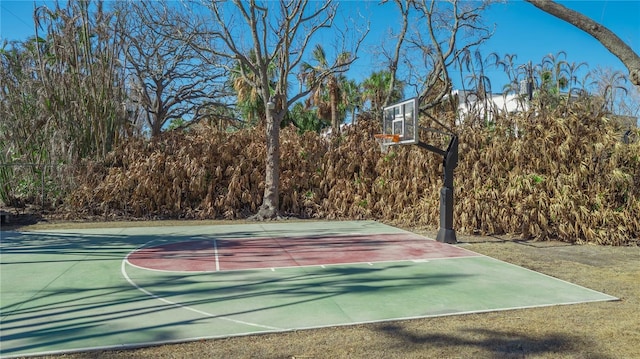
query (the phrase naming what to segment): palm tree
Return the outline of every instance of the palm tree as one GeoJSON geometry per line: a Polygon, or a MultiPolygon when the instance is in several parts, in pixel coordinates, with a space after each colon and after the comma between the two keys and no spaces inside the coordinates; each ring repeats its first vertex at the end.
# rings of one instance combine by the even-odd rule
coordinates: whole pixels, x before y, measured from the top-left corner
{"type": "MultiPolygon", "coordinates": [[[[257,74],[252,73],[252,71],[238,61],[231,71],[230,78],[231,85],[236,93],[237,107],[247,124],[252,125],[259,123],[262,119],[266,118],[266,113],[263,100],[257,88],[250,82],[258,83],[257,74]]],[[[275,66],[270,66],[268,70],[272,75],[275,71],[275,66]]],[[[249,55],[249,59],[255,59],[255,55],[252,51],[249,55]]],[[[269,89],[269,93],[273,93],[273,89],[269,89]]]]}
{"type": "Polygon", "coordinates": [[[620,105],[624,107],[625,99],[629,93],[630,88],[626,86],[628,78],[625,74],[619,71],[614,71],[610,69],[597,68],[590,72],[590,76],[594,79],[592,83],[593,91],[602,101],[603,110],[613,113],[622,113],[625,111],[620,111],[620,105]]]}
{"type": "Polygon", "coordinates": [[[327,123],[318,116],[316,111],[306,108],[301,102],[297,102],[292,108],[285,117],[282,124],[292,123],[297,128],[299,133],[304,133],[308,131],[319,132],[327,126],[327,123]]]}
{"type": "Polygon", "coordinates": [[[362,105],[362,95],[360,87],[355,80],[348,80],[342,76],[341,87],[342,91],[341,108],[341,112],[346,115],[348,113],[350,117],[353,124],[356,122],[355,113],[362,105]]]}
{"type": "Polygon", "coordinates": [[[509,83],[509,89],[517,89],[517,86],[510,86],[513,84],[519,85],[518,80],[518,68],[515,64],[516,54],[505,54],[501,59],[496,52],[489,54],[488,60],[493,58],[493,66],[499,69],[502,69],[507,76],[509,83]]]}
{"type": "MultiPolygon", "coordinates": [[[[381,116],[381,112],[386,97],[387,97],[388,88],[392,78],[391,72],[386,70],[373,72],[362,84],[362,90],[363,102],[369,104],[368,109],[381,116]]],[[[396,102],[403,98],[404,83],[398,80],[395,87],[388,98],[390,103],[396,102]]]]}
{"type": "Polygon", "coordinates": [[[301,80],[307,83],[308,88],[313,88],[307,101],[308,107],[314,106],[318,108],[318,115],[323,119],[330,121],[332,128],[335,133],[339,133],[340,129],[340,124],[345,119],[340,117],[338,105],[341,97],[340,77],[339,73],[333,72],[329,74],[331,69],[346,63],[351,59],[351,54],[347,52],[339,53],[334,64],[330,65],[327,59],[326,54],[322,45],[317,44],[312,53],[312,55],[315,65],[306,62],[302,63],[301,80]]]}
{"type": "Polygon", "coordinates": [[[559,51],[556,55],[550,54],[546,55],[542,60],[541,69],[541,88],[548,91],[552,94],[559,95],[561,90],[567,88],[569,82],[567,68],[568,63],[566,60],[566,53],[563,51],[559,51]],[[565,59],[561,59],[562,56],[565,59]]]}
{"type": "Polygon", "coordinates": [[[568,89],[569,94],[573,93],[576,88],[574,86],[578,85],[584,88],[584,85],[577,77],[579,69],[585,66],[589,66],[584,62],[578,63],[572,62],[571,63],[567,63],[566,68],[566,72],[569,82],[568,80],[569,91],[568,89]]]}

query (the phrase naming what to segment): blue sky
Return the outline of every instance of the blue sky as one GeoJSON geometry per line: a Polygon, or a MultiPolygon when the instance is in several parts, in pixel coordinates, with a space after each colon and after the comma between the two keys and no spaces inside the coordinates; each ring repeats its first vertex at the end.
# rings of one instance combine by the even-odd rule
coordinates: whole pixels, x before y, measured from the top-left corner
{"type": "MultiPolygon", "coordinates": [[[[509,1],[495,4],[484,15],[487,24],[496,26],[493,37],[480,48],[482,54],[488,55],[493,52],[503,55],[508,53],[517,55],[516,62],[522,64],[532,61],[536,65],[546,54],[556,54],[560,51],[566,52],[568,62],[587,63],[590,69],[595,69],[599,66],[627,72],[621,62],[594,39],[580,30],[522,1],[509,1]]],[[[634,49],[636,53],[640,53],[640,0],[612,1],[561,1],[562,4],[586,15],[606,26],[634,49]]],[[[379,6],[377,1],[361,2],[351,2],[343,1],[340,6],[345,9],[360,8],[362,14],[370,19],[372,29],[358,61],[348,75],[360,81],[371,73],[378,60],[370,54],[372,50],[380,46],[380,39],[397,18],[393,4],[379,6]]],[[[34,2],[30,0],[17,1],[13,0],[0,0],[0,39],[21,40],[33,34],[33,24],[32,15],[34,2]]],[[[506,79],[501,70],[488,69],[495,91],[501,89],[506,79]]],[[[36,4],[42,4],[43,0],[36,0],[36,4]]]]}
{"type": "MultiPolygon", "coordinates": [[[[483,57],[494,52],[502,56],[506,54],[516,54],[516,64],[525,64],[532,60],[534,65],[541,62],[544,56],[565,51],[567,62],[586,63],[591,71],[599,66],[628,73],[622,62],[613,55],[596,40],[581,30],[538,9],[532,5],[523,1],[507,1],[494,4],[482,15],[487,26],[495,26],[493,36],[479,48],[483,57]]],[[[640,53],[640,0],[612,1],[597,0],[599,1],[559,1],[562,5],[582,13],[609,28],[631,47],[636,53],[640,53]]],[[[377,2],[367,2],[367,9],[371,15],[371,33],[369,37],[369,46],[373,48],[372,53],[380,44],[379,39],[383,37],[386,30],[399,15],[393,4],[388,4],[381,8],[377,2]]],[[[494,92],[499,92],[508,79],[502,70],[488,67],[487,71],[492,83],[494,92]]],[[[370,61],[365,50],[351,73],[363,72],[375,65],[378,60],[370,61]]],[[[452,75],[454,82],[459,83],[458,76],[452,75]]],[[[355,1],[348,6],[354,6],[355,1]]]]}
{"type": "MultiPolygon", "coordinates": [[[[599,66],[619,70],[628,73],[622,62],[601,45],[597,40],[579,29],[522,1],[511,1],[507,3],[494,5],[485,17],[497,26],[494,35],[483,47],[483,53],[497,52],[502,54],[509,53],[517,53],[517,62],[522,64],[532,60],[535,65],[547,54],[556,54],[561,51],[566,52],[568,61],[578,63],[585,62],[591,70],[599,66]]],[[[562,4],[587,16],[609,28],[631,47],[636,53],[640,53],[640,0],[628,0],[626,1],[566,1],[562,4]]],[[[498,70],[494,70],[496,79],[501,75],[498,70]]]]}

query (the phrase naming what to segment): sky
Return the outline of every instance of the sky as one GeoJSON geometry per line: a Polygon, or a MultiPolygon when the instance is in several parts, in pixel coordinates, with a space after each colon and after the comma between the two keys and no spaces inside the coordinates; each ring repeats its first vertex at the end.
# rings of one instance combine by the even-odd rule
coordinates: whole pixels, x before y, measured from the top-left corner
{"type": "MultiPolygon", "coordinates": [[[[548,14],[523,1],[508,1],[492,5],[483,16],[488,26],[495,26],[494,35],[479,48],[483,55],[492,53],[505,54],[516,54],[516,64],[525,64],[531,61],[535,64],[540,62],[545,55],[564,51],[568,62],[586,63],[589,69],[593,70],[599,67],[628,72],[621,62],[592,37],[571,25],[548,14]]],[[[589,17],[609,28],[631,47],[636,53],[640,53],[640,0],[607,1],[603,0],[575,1],[560,1],[560,3],[589,17]]],[[[389,28],[398,19],[393,2],[380,6],[377,1],[343,1],[339,4],[344,10],[358,8],[361,14],[370,20],[371,29],[357,61],[347,76],[361,82],[379,64],[379,60],[372,54],[381,44],[389,28]]],[[[0,40],[22,40],[34,34],[32,14],[34,5],[33,0],[0,0],[0,40]]],[[[495,88],[501,89],[507,80],[502,70],[488,69],[488,74],[496,92],[495,88]]],[[[44,4],[44,0],[35,0],[36,5],[44,4]]],[[[460,81],[452,77],[458,86],[460,81]]]]}
{"type": "MultiPolygon", "coordinates": [[[[589,69],[594,71],[597,67],[610,68],[628,74],[627,70],[619,59],[612,54],[595,39],[581,30],[523,1],[507,1],[494,4],[482,15],[486,24],[495,28],[491,38],[478,48],[483,56],[496,52],[502,57],[506,54],[516,54],[516,64],[525,64],[532,60],[534,65],[541,62],[544,56],[565,51],[567,62],[586,63],[589,69]]],[[[607,1],[603,0],[581,1],[558,1],[558,2],[589,17],[607,27],[629,45],[636,53],[640,53],[640,0],[607,1]]],[[[372,27],[369,42],[374,49],[380,45],[379,39],[384,37],[384,29],[389,27],[390,20],[399,16],[393,5],[377,10],[380,6],[375,2],[371,2],[376,6],[370,6],[372,27]],[[387,24],[381,27],[376,24],[387,24]]],[[[499,92],[508,81],[504,71],[488,67],[487,71],[495,92],[499,92]]],[[[361,62],[355,64],[353,72],[362,71],[373,65],[363,53],[361,62]]],[[[454,85],[460,83],[459,76],[453,76],[454,85]]]]}
{"type": "MultiPolygon", "coordinates": [[[[565,51],[569,62],[586,63],[590,70],[599,67],[610,68],[628,73],[622,62],[605,48],[594,38],[579,29],[536,8],[531,4],[519,1],[512,1],[507,3],[494,5],[486,16],[496,26],[494,36],[482,47],[487,49],[482,53],[498,52],[502,54],[510,53],[517,55],[516,61],[521,64],[531,61],[535,64],[540,62],[545,55],[565,51]]],[[[625,1],[566,1],[562,4],[587,16],[610,29],[632,48],[636,53],[640,53],[640,0],[627,0],[625,1]]],[[[500,71],[494,70],[493,76],[499,77],[500,71]]]]}

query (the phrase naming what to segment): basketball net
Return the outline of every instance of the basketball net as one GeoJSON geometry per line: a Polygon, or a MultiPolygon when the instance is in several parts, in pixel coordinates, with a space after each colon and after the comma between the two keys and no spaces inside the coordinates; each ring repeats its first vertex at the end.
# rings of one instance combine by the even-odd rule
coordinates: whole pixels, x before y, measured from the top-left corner
{"type": "Polygon", "coordinates": [[[400,142],[400,136],[396,134],[375,134],[374,136],[376,140],[379,144],[381,153],[387,153],[389,149],[390,146],[399,142],[400,142]]]}

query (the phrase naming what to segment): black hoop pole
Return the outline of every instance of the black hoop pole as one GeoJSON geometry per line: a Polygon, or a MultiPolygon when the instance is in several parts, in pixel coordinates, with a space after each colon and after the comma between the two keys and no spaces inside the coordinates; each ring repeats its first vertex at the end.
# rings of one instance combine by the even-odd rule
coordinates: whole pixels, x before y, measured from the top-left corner
{"type": "Polygon", "coordinates": [[[437,235],[436,240],[440,242],[453,244],[457,242],[456,234],[453,228],[454,186],[454,170],[457,166],[458,162],[458,136],[451,134],[452,137],[446,151],[419,141],[418,145],[423,148],[443,156],[443,165],[444,169],[443,180],[444,182],[440,192],[440,227],[437,235]]]}

